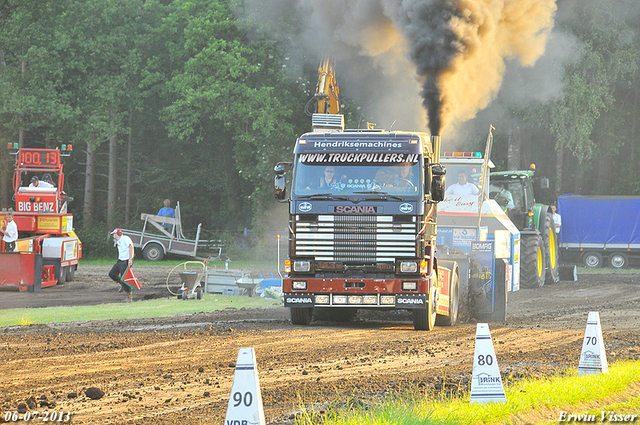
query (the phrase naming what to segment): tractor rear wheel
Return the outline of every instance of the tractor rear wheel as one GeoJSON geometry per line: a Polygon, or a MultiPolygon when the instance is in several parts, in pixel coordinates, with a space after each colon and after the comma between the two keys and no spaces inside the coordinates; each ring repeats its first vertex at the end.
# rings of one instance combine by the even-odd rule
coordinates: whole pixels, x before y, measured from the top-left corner
{"type": "Polygon", "coordinates": [[[522,234],[521,253],[521,274],[520,279],[522,287],[527,288],[538,288],[544,285],[546,272],[545,268],[544,245],[542,236],[538,234],[522,234]]]}
{"type": "Polygon", "coordinates": [[[545,283],[549,284],[552,283],[557,283],[559,280],[559,259],[557,235],[555,231],[555,225],[552,214],[546,213],[540,229],[544,239],[544,243],[546,266],[546,270],[545,283]]]}

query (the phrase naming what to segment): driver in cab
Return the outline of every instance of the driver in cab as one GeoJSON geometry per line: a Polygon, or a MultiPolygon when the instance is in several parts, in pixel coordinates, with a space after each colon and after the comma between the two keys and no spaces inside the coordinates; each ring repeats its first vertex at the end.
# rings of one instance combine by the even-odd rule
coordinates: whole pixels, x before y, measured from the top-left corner
{"type": "Polygon", "coordinates": [[[416,192],[417,188],[413,182],[412,167],[410,162],[400,163],[400,166],[382,168],[377,172],[374,180],[377,188],[384,188],[394,192],[416,192]]]}
{"type": "Polygon", "coordinates": [[[334,166],[327,166],[324,170],[322,175],[317,181],[312,183],[306,187],[306,190],[318,189],[327,188],[333,188],[338,182],[336,179],[336,170],[334,166]]]}

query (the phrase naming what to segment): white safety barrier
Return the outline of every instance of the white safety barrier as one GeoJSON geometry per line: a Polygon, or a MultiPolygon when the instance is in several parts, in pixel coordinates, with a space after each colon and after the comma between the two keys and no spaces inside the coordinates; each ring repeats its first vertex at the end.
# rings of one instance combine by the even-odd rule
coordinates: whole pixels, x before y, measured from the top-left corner
{"type": "Polygon", "coordinates": [[[600,320],[598,312],[589,312],[578,370],[578,375],[605,373],[609,374],[600,320]]]}
{"type": "Polygon", "coordinates": [[[481,404],[495,402],[506,403],[506,397],[497,362],[489,328],[487,323],[477,323],[473,367],[470,402],[481,404]]]}
{"type": "Polygon", "coordinates": [[[239,351],[235,369],[235,373],[225,421],[224,425],[266,425],[256,364],[255,352],[253,348],[241,348],[239,351]]]}

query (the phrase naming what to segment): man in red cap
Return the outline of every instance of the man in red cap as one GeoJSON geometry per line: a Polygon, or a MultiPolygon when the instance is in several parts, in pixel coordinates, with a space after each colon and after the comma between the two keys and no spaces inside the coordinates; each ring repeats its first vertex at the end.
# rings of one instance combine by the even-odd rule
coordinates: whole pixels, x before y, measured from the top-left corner
{"type": "Polygon", "coordinates": [[[121,277],[132,264],[134,255],[134,248],[131,239],[127,236],[122,234],[122,229],[116,228],[110,233],[114,236],[115,245],[118,250],[118,259],[110,271],[109,276],[116,282],[121,284],[123,290],[128,294],[127,302],[131,302],[133,294],[132,292],[132,288],[121,282],[121,277]]]}

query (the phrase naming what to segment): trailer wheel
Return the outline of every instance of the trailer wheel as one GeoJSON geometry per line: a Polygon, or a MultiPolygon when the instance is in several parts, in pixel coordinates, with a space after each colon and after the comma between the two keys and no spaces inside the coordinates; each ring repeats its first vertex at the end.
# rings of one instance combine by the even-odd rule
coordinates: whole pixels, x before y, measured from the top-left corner
{"type": "Polygon", "coordinates": [[[557,283],[559,280],[559,260],[557,240],[557,236],[555,232],[555,225],[552,214],[545,214],[545,218],[542,229],[540,229],[544,239],[545,256],[546,264],[546,270],[545,283],[549,284],[552,283],[557,283]]]}
{"type": "Polygon", "coordinates": [[[544,245],[542,237],[537,234],[522,234],[521,264],[521,283],[524,288],[537,288],[544,286],[546,272],[545,268],[544,245]]]}
{"type": "Polygon", "coordinates": [[[60,266],[59,269],[59,275],[58,279],[57,284],[64,284],[67,280],[67,271],[68,269],[69,268],[60,266]]]}
{"type": "Polygon", "coordinates": [[[437,315],[436,310],[436,294],[437,288],[433,285],[429,293],[428,304],[427,308],[423,309],[422,308],[414,309],[412,313],[413,317],[414,330],[433,330],[435,326],[436,318],[437,315]]]}
{"type": "Polygon", "coordinates": [[[598,268],[602,267],[603,263],[603,259],[601,254],[597,252],[586,252],[583,256],[583,262],[586,267],[593,268],[598,268]]]}
{"type": "Polygon", "coordinates": [[[436,324],[442,326],[455,326],[457,322],[458,317],[459,299],[459,270],[457,266],[453,272],[449,297],[449,308],[450,316],[445,316],[437,315],[436,324]]]}
{"type": "Polygon", "coordinates": [[[198,287],[195,291],[196,293],[196,297],[198,300],[202,300],[203,298],[203,292],[202,288],[198,287]]]}
{"type": "Polygon", "coordinates": [[[72,266],[68,266],[67,271],[66,282],[70,282],[73,281],[75,275],[75,271],[77,267],[77,265],[70,265],[72,266]]]}
{"type": "Polygon", "coordinates": [[[291,320],[292,324],[297,325],[309,325],[312,319],[313,313],[313,308],[290,307],[290,312],[291,320]]]}
{"type": "Polygon", "coordinates": [[[164,251],[161,245],[153,242],[146,245],[143,251],[143,258],[148,261],[161,261],[164,256],[164,251]]]}
{"type": "Polygon", "coordinates": [[[623,269],[627,267],[628,265],[628,258],[626,254],[622,253],[613,253],[609,258],[609,265],[614,268],[619,269],[623,269]]]}

